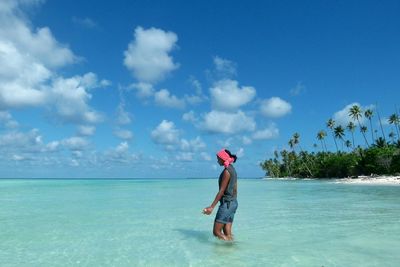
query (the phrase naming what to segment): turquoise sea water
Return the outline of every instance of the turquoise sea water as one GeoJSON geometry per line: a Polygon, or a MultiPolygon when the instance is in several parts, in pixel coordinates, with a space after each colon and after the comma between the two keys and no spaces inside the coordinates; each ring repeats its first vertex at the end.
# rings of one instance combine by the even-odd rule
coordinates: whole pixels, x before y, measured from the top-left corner
{"type": "Polygon", "coordinates": [[[296,266],[400,266],[400,186],[382,186],[339,184],[326,181],[280,181],[241,179],[238,185],[239,205],[233,228],[236,241],[228,243],[214,239],[211,232],[215,212],[210,216],[201,215],[201,209],[211,203],[217,190],[217,179],[152,180],[0,180],[0,266],[212,266],[296,266]]]}

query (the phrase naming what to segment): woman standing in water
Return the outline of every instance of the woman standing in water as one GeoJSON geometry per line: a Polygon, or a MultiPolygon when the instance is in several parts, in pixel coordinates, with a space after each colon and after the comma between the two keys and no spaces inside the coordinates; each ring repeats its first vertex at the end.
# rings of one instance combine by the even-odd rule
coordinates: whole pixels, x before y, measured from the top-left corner
{"type": "Polygon", "coordinates": [[[214,200],[210,206],[203,209],[203,213],[209,215],[213,212],[214,207],[220,202],[214,223],[213,234],[220,239],[225,240],[233,240],[232,229],[232,225],[235,213],[238,206],[237,197],[237,176],[236,171],[232,164],[232,163],[236,162],[236,155],[232,155],[230,151],[222,148],[217,154],[217,159],[219,164],[224,167],[224,168],[219,177],[219,190],[214,200]]]}

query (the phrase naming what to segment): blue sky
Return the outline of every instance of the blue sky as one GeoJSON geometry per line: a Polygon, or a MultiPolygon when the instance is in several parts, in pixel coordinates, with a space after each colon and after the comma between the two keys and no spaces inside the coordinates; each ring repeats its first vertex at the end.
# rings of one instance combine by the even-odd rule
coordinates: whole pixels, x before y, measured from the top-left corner
{"type": "MultiPolygon", "coordinates": [[[[317,131],[326,130],[325,123],[330,117],[343,126],[348,122],[347,109],[353,105],[374,110],[373,127],[378,128],[377,110],[381,115],[386,135],[394,128],[385,121],[400,105],[400,2],[394,1],[107,1],[78,1],[2,0],[0,8],[0,177],[133,177],[215,177],[221,168],[216,164],[215,153],[224,146],[239,156],[236,165],[240,177],[260,177],[264,174],[258,163],[272,156],[274,150],[288,149],[288,141],[295,132],[299,132],[303,149],[314,150],[317,131]]],[[[328,149],[334,150],[333,140],[327,136],[328,149]]],[[[362,135],[356,133],[356,143],[363,145],[362,135]]],[[[363,118],[362,123],[369,125],[363,118]]]]}

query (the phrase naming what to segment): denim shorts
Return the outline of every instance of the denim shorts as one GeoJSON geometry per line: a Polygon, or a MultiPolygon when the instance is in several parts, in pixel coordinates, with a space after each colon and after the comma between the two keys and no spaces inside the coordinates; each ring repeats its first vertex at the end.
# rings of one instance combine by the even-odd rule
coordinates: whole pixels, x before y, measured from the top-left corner
{"type": "Polygon", "coordinates": [[[222,201],[218,209],[215,220],[216,222],[225,224],[233,222],[234,216],[238,206],[238,203],[236,199],[229,201],[222,201]]]}

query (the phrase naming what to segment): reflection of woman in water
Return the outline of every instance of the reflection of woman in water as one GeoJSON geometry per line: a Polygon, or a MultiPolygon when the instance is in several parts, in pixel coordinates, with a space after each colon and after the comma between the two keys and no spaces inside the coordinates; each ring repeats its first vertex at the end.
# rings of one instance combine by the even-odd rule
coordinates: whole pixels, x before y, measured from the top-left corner
{"type": "Polygon", "coordinates": [[[230,151],[225,149],[221,149],[217,154],[217,159],[219,164],[225,168],[221,173],[219,177],[219,190],[214,200],[211,205],[203,210],[203,213],[209,215],[212,213],[214,208],[219,201],[220,203],[216,216],[214,223],[213,234],[220,239],[225,240],[233,240],[232,229],[232,225],[235,213],[238,206],[237,197],[237,176],[236,171],[232,164],[232,163],[236,162],[236,155],[232,155],[230,151]]]}

